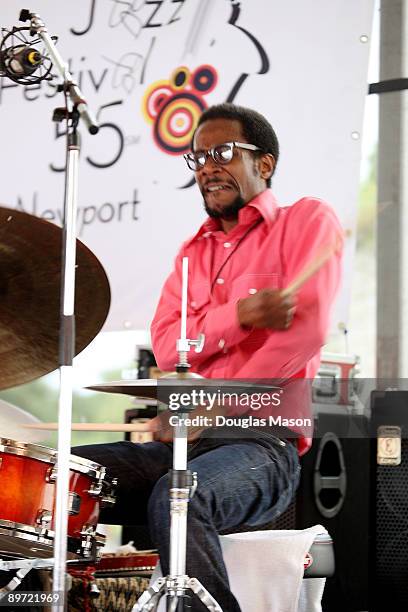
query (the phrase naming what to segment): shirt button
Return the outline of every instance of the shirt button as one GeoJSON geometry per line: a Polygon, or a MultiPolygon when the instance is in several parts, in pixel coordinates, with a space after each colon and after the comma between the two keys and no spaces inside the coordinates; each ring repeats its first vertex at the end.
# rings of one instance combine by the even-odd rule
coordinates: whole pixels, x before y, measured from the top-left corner
{"type": "Polygon", "coordinates": [[[222,278],[217,278],[216,280],[217,284],[224,284],[224,279],[222,278]]]}
{"type": "Polygon", "coordinates": [[[191,302],[191,307],[195,308],[197,305],[198,304],[194,301],[191,302]]]}
{"type": "Polygon", "coordinates": [[[250,288],[248,291],[248,293],[252,295],[257,293],[257,289],[255,288],[250,288]]]}
{"type": "Polygon", "coordinates": [[[226,242],[222,245],[226,248],[227,248],[231,247],[231,243],[230,242],[226,242]]]}
{"type": "Polygon", "coordinates": [[[222,349],[223,349],[225,345],[225,341],[224,339],[220,339],[218,343],[219,348],[222,349]]]}

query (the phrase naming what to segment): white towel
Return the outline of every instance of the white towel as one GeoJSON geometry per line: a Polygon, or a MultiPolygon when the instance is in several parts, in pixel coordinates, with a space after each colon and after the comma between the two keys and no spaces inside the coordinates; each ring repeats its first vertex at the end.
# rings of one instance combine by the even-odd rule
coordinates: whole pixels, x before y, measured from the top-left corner
{"type": "MultiPolygon", "coordinates": [[[[220,537],[223,554],[229,577],[231,589],[238,601],[242,612],[321,612],[321,600],[326,579],[303,579],[305,555],[310,549],[316,535],[328,532],[320,524],[304,530],[270,530],[232,534],[220,537]]],[[[160,564],[158,564],[152,576],[151,583],[161,576],[160,564]]],[[[162,598],[157,612],[165,612],[165,599],[162,598]]]]}
{"type": "Polygon", "coordinates": [[[324,527],[317,525],[304,530],[270,530],[232,534],[221,537],[222,550],[229,577],[231,589],[238,601],[243,612],[320,612],[325,579],[309,579],[303,580],[305,555],[310,549],[316,535],[327,532],[324,527]],[[302,582],[305,584],[300,598],[302,582]],[[310,582],[315,584],[306,585],[310,582]]]}

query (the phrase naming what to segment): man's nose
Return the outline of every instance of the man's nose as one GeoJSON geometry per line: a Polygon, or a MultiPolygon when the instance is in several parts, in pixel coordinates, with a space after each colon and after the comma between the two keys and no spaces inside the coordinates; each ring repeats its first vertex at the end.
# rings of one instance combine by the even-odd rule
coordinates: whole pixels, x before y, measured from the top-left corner
{"type": "Polygon", "coordinates": [[[208,154],[206,157],[204,165],[199,171],[200,172],[206,174],[210,172],[219,171],[220,171],[220,167],[218,163],[214,160],[212,156],[208,154]]]}

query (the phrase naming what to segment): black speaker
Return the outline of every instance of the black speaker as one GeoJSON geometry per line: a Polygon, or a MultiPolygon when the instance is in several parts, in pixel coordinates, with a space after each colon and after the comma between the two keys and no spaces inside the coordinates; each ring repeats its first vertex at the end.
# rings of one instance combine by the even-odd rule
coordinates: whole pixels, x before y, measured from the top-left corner
{"type": "Polygon", "coordinates": [[[317,524],[323,525],[333,537],[336,567],[334,577],[327,578],[322,607],[325,612],[352,612],[368,610],[369,580],[370,530],[369,518],[370,514],[370,467],[372,463],[372,445],[368,435],[368,419],[362,415],[349,416],[345,409],[330,405],[320,409],[316,417],[314,441],[311,450],[301,459],[302,477],[296,500],[296,527],[302,529],[317,524]]]}
{"type": "Polygon", "coordinates": [[[373,391],[371,400],[372,414],[371,424],[373,433],[377,438],[376,452],[373,458],[375,467],[371,499],[375,510],[371,515],[372,534],[370,556],[370,589],[372,594],[370,610],[380,611],[388,609],[399,610],[408,610],[408,391],[373,391]]]}
{"type": "Polygon", "coordinates": [[[322,608],[324,612],[379,612],[408,609],[408,391],[374,391],[371,396],[371,418],[361,415],[349,415],[346,408],[330,405],[321,405],[316,413],[314,438],[312,448],[301,460],[302,476],[295,502],[269,527],[277,529],[306,528],[320,523],[328,530],[334,541],[336,570],[334,576],[327,579],[322,608]]]}

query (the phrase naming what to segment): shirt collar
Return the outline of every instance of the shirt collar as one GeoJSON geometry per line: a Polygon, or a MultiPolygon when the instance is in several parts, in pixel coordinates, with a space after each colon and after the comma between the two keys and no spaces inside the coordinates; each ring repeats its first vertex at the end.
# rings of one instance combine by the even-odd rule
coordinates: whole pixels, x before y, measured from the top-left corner
{"type": "MultiPolygon", "coordinates": [[[[278,205],[277,200],[270,189],[267,189],[256,196],[241,209],[238,216],[238,225],[248,225],[255,221],[261,215],[269,227],[271,227],[276,217],[278,205]]],[[[186,243],[189,244],[193,242],[209,232],[219,231],[221,227],[219,220],[208,217],[198,230],[198,232],[186,243]]]]}

